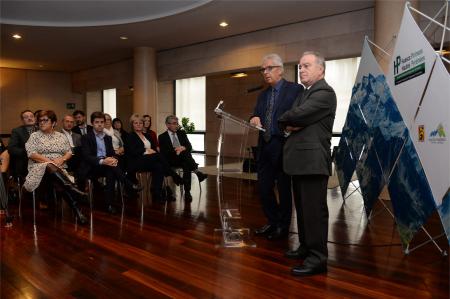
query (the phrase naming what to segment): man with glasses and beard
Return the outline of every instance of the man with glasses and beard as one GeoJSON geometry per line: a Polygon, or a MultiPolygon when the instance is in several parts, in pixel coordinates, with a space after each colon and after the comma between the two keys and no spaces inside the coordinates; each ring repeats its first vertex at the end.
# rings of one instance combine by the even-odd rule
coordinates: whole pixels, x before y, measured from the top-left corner
{"type": "Polygon", "coordinates": [[[260,228],[255,230],[255,234],[265,236],[270,240],[288,237],[291,218],[292,205],[290,177],[283,172],[282,165],[282,151],[285,140],[284,134],[278,127],[277,119],[286,111],[290,109],[297,96],[301,93],[303,89],[301,85],[287,81],[283,77],[284,69],[282,60],[278,54],[269,54],[263,58],[260,71],[265,81],[269,86],[259,96],[250,123],[264,128],[266,132],[260,132],[258,142],[257,158],[258,186],[263,211],[267,219],[267,224],[260,228]],[[277,186],[279,200],[277,201],[274,189],[277,186]]]}

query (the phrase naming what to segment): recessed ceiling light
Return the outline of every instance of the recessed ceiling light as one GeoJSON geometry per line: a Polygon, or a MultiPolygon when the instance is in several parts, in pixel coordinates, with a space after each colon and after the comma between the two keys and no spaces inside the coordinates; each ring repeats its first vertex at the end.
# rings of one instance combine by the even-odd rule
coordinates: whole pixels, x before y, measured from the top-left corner
{"type": "Polygon", "coordinates": [[[126,40],[129,38],[125,36],[120,36],[120,39],[122,40],[126,40]]]}
{"type": "Polygon", "coordinates": [[[22,36],[18,34],[14,34],[11,36],[15,39],[21,39],[22,37],[22,36]]]}
{"type": "Polygon", "coordinates": [[[220,23],[219,26],[223,27],[223,28],[228,26],[229,24],[226,22],[224,21],[220,23]]]}
{"type": "Polygon", "coordinates": [[[233,78],[238,78],[247,77],[248,75],[247,73],[243,72],[238,72],[236,73],[232,73],[231,76],[233,78]]]}

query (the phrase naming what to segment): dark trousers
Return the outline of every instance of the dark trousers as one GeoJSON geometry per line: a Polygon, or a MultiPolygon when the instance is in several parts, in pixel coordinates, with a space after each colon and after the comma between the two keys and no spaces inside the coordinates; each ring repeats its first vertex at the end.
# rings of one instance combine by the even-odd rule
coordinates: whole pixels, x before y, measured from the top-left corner
{"type": "Polygon", "coordinates": [[[268,220],[268,224],[289,230],[292,210],[291,184],[290,177],[283,172],[282,167],[282,159],[281,154],[283,144],[278,140],[273,138],[268,144],[263,143],[260,147],[258,155],[258,159],[257,163],[258,167],[258,187],[263,211],[268,220]],[[277,202],[274,190],[275,185],[277,187],[279,198],[279,203],[277,202]]]}
{"type": "Polygon", "coordinates": [[[106,177],[105,196],[105,202],[107,206],[111,205],[112,199],[114,199],[116,181],[118,181],[127,184],[126,179],[124,173],[120,167],[114,167],[103,165],[97,165],[95,166],[83,164],[83,166],[80,170],[80,174],[79,185],[82,190],[84,190],[85,183],[87,178],[91,178],[94,179],[100,177],[106,177]]]}
{"type": "Polygon", "coordinates": [[[190,152],[184,151],[183,150],[176,158],[169,161],[170,166],[173,167],[182,168],[183,170],[183,182],[184,188],[186,192],[190,192],[191,188],[191,172],[197,169],[198,165],[193,158],[190,152]]]}
{"type": "Polygon", "coordinates": [[[129,176],[135,176],[136,171],[141,171],[152,172],[152,177],[151,188],[152,192],[157,194],[161,194],[165,171],[168,166],[167,162],[163,160],[161,155],[157,153],[149,155],[143,155],[135,159],[133,157],[133,161],[129,161],[128,165],[129,167],[129,176]]]}
{"type": "Polygon", "coordinates": [[[295,206],[297,214],[298,235],[301,246],[308,250],[308,255],[303,264],[309,266],[316,266],[326,264],[328,255],[327,245],[328,235],[328,219],[329,217],[327,203],[327,188],[328,176],[322,175],[297,175],[292,177],[295,206]]]}

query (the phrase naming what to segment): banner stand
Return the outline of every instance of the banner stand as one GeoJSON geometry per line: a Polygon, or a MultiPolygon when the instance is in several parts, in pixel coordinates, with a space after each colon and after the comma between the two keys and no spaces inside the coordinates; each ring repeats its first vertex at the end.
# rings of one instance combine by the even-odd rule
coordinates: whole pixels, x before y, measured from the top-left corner
{"type": "Polygon", "coordinates": [[[362,197],[362,194],[360,190],[360,186],[359,185],[357,186],[352,182],[354,181],[350,181],[350,182],[353,186],[356,189],[354,190],[349,194],[347,196],[346,194],[342,195],[343,201],[345,205],[345,203],[347,198],[348,198],[353,194],[356,192],[358,192],[362,197]]]}
{"type": "MultiPolygon", "coordinates": [[[[419,228],[421,228],[429,239],[411,248],[409,243],[403,251],[405,255],[408,255],[415,250],[420,248],[429,243],[432,242],[441,254],[443,257],[448,255],[447,251],[442,249],[435,241],[445,235],[445,233],[441,233],[440,235],[434,237],[427,231],[423,225],[419,228]]],[[[395,223],[397,222],[393,213],[389,208],[383,201],[383,200],[378,197],[378,199],[385,209],[393,219],[395,223]]],[[[392,56],[384,50],[366,37],[366,40],[375,47],[379,49],[386,55],[392,56]]],[[[343,198],[344,203],[347,198],[357,191],[361,194],[360,188],[359,186],[347,196],[344,195],[343,198]]],[[[369,222],[378,214],[372,214],[373,209],[368,217],[369,222]]],[[[398,161],[396,161],[393,167],[394,168],[398,161]]],[[[413,8],[407,4],[409,9],[413,8]]],[[[444,32],[447,28],[444,26],[444,32]]],[[[356,187],[352,181],[351,184],[356,187]]],[[[420,14],[420,12],[416,11],[420,14]]],[[[438,24],[441,25],[443,24],[438,24]]]]}

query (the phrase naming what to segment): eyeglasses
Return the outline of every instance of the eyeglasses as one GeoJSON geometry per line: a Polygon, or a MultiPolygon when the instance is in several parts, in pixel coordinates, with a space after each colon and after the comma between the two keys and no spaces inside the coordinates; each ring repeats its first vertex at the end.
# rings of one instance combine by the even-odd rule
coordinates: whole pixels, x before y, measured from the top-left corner
{"type": "Polygon", "coordinates": [[[174,125],[178,125],[180,123],[176,122],[171,122],[168,124],[174,125]]]}
{"type": "Polygon", "coordinates": [[[39,121],[37,122],[41,123],[45,123],[49,122],[50,119],[46,118],[47,119],[39,119],[39,121]]]}
{"type": "Polygon", "coordinates": [[[259,70],[261,73],[265,73],[267,70],[267,72],[271,72],[274,68],[280,67],[282,66],[276,65],[274,66],[268,66],[264,68],[260,68],[259,70]]]}

